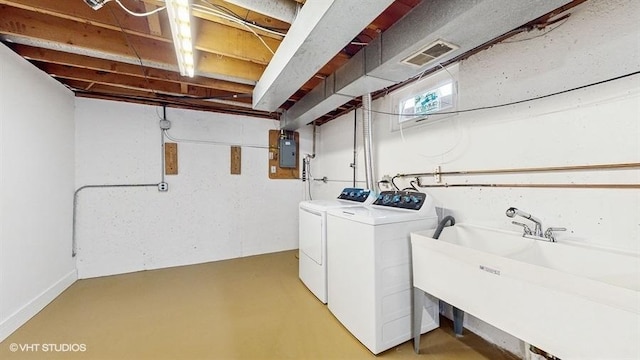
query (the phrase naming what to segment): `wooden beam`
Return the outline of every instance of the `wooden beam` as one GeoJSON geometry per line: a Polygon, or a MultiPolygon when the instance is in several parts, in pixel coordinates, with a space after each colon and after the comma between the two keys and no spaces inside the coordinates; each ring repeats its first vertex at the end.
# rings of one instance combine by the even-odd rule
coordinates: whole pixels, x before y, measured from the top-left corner
{"type": "MultiPolygon", "coordinates": [[[[202,20],[210,21],[241,30],[248,31],[246,26],[234,21],[228,20],[213,13],[211,11],[201,7],[192,7],[192,14],[193,16],[202,20]]],[[[276,30],[277,32],[286,33],[289,27],[289,24],[285,23],[280,24],[278,20],[273,19],[266,17],[260,17],[259,14],[251,12],[247,14],[245,9],[244,13],[248,16],[244,20],[251,23],[264,25],[281,30],[276,30]]],[[[263,31],[258,28],[252,27],[253,30],[258,34],[262,36],[271,38],[282,41],[283,36],[275,34],[272,32],[263,31]]]]}
{"type": "Polygon", "coordinates": [[[35,13],[27,10],[11,7],[4,5],[0,5],[0,33],[16,35],[47,40],[48,41],[62,43],[87,49],[91,49],[111,54],[127,56],[136,56],[135,52],[130,48],[129,43],[142,58],[167,64],[175,65],[176,61],[172,43],[147,38],[143,38],[129,34],[126,39],[121,31],[107,29],[89,24],[54,16],[35,13]]]}
{"type": "Polygon", "coordinates": [[[198,71],[204,74],[228,74],[235,77],[242,77],[249,80],[258,81],[267,66],[263,65],[228,57],[201,51],[197,54],[197,58],[196,62],[198,71]]]}
{"type": "MultiPolygon", "coordinates": [[[[195,37],[196,41],[194,45],[196,49],[264,65],[268,64],[273,55],[261,41],[253,34],[247,31],[240,30],[216,23],[206,21],[202,21],[195,37]]],[[[275,52],[280,44],[280,41],[270,38],[262,38],[270,49],[275,52]]]]}
{"type": "Polygon", "coordinates": [[[162,94],[185,95],[196,97],[206,98],[227,97],[231,98],[234,94],[224,91],[217,90],[195,86],[188,86],[185,93],[183,93],[183,86],[179,83],[163,81],[119,74],[74,67],[46,63],[44,64],[39,64],[41,69],[54,77],[59,78],[77,80],[119,87],[151,92],[157,92],[162,94]]]}
{"type": "Polygon", "coordinates": [[[148,94],[133,90],[122,89],[98,84],[93,87],[91,92],[76,92],[77,97],[93,98],[109,100],[120,101],[158,106],[159,105],[165,105],[174,107],[230,114],[250,116],[271,119],[277,119],[279,114],[265,112],[251,109],[250,107],[236,106],[226,103],[223,104],[201,100],[191,99],[183,99],[165,98],[157,96],[149,98],[148,94]]]}
{"type": "MultiPolygon", "coordinates": [[[[0,4],[9,5],[9,6],[33,12],[52,16],[100,27],[111,30],[124,31],[133,35],[151,38],[159,41],[172,42],[171,34],[166,30],[166,36],[156,35],[151,32],[147,19],[128,15],[116,4],[112,2],[108,3],[102,8],[97,11],[92,9],[81,1],[53,1],[31,0],[0,0],[0,4]]],[[[142,13],[146,9],[138,2],[125,1],[124,4],[129,8],[142,13]]]]}
{"type": "Polygon", "coordinates": [[[131,76],[146,77],[150,79],[182,83],[242,94],[252,94],[253,86],[199,76],[191,78],[181,76],[175,72],[146,67],[143,69],[140,65],[136,65],[101,59],[80,55],[17,44],[12,44],[11,48],[26,59],[54,64],[81,67],[93,70],[102,71],[106,71],[131,76]]]}
{"type": "MultiPolygon", "coordinates": [[[[234,110],[243,109],[252,111],[263,115],[268,113],[251,109],[250,102],[248,104],[243,102],[246,99],[239,99],[239,101],[211,101],[200,99],[196,99],[185,97],[177,97],[167,96],[159,93],[155,94],[146,91],[126,88],[103,84],[96,84],[91,87],[91,91],[76,91],[76,96],[106,97],[142,101],[149,103],[172,103],[188,105],[191,104],[201,107],[208,107],[221,109],[226,108],[234,110]]],[[[74,80],[64,79],[64,82],[73,88],[80,89],[87,86],[87,83],[79,80],[74,80]]]]}
{"type": "MultiPolygon", "coordinates": [[[[234,14],[248,22],[276,29],[282,29],[286,32],[290,25],[289,23],[270,17],[266,15],[249,10],[245,8],[228,2],[224,0],[192,0],[192,11],[194,16],[200,16],[195,12],[201,9],[202,12],[212,12],[209,10],[221,10],[233,13],[234,14]]],[[[220,17],[212,18],[207,17],[208,20],[225,24],[220,17]]]]}
{"type": "MultiPolygon", "coordinates": [[[[137,59],[138,54],[142,59],[149,61],[150,65],[159,67],[152,63],[166,64],[177,69],[176,61],[172,43],[130,35],[125,36],[121,31],[111,30],[54,16],[35,13],[22,9],[0,5],[0,34],[16,35],[22,37],[40,39],[51,43],[53,48],[57,42],[75,48],[79,51],[84,49],[104,53],[104,58],[109,55],[124,57],[128,59],[137,59]]],[[[257,81],[265,69],[264,65],[236,59],[232,61],[228,58],[200,52],[197,63],[197,72],[222,75],[231,78],[241,77],[248,80],[257,81]]]]}
{"type": "MultiPolygon", "coordinates": [[[[157,36],[162,36],[162,28],[160,22],[159,13],[154,13],[146,17],[149,28],[150,34],[157,36]]],[[[150,12],[158,8],[154,5],[146,3],[144,5],[146,12],[150,12]]]]}

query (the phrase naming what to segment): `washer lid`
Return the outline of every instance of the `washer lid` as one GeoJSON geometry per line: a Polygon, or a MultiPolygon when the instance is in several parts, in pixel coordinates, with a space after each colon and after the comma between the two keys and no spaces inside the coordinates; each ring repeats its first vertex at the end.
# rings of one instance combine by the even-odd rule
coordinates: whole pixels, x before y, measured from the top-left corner
{"type": "Polygon", "coordinates": [[[376,225],[433,219],[437,219],[435,208],[430,208],[434,211],[417,211],[402,209],[382,207],[366,206],[368,207],[358,207],[338,209],[327,209],[327,215],[347,219],[365,224],[376,225]]]}
{"type": "Polygon", "coordinates": [[[362,203],[351,201],[345,200],[333,199],[331,200],[310,200],[302,201],[299,205],[300,209],[305,209],[314,211],[319,212],[323,212],[329,209],[339,208],[354,207],[361,207],[364,205],[362,203]]]}
{"type": "Polygon", "coordinates": [[[377,199],[372,190],[357,188],[344,188],[337,199],[321,200],[306,200],[299,203],[299,208],[318,212],[322,212],[332,208],[349,207],[355,207],[372,204],[377,199]]]}

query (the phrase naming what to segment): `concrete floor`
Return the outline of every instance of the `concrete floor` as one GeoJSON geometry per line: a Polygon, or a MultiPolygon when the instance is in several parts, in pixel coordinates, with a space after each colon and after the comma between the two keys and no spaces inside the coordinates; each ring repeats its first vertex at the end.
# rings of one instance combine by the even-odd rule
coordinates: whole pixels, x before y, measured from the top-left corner
{"type": "MultiPolygon", "coordinates": [[[[16,359],[372,359],[376,357],[357,341],[307,289],[298,279],[297,250],[245,258],[78,281],[31,320],[0,344],[0,360],[16,359]],[[19,347],[16,352],[10,350],[14,343],[19,347]]],[[[468,332],[461,339],[453,335],[451,322],[444,320],[441,328],[422,336],[421,355],[414,354],[410,341],[377,356],[384,359],[518,359],[468,332]]]]}

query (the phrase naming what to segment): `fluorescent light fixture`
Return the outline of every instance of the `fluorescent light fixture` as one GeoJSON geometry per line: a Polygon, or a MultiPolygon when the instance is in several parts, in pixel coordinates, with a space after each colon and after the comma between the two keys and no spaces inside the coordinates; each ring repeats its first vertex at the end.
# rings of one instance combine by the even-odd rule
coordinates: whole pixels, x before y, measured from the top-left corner
{"type": "Polygon", "coordinates": [[[100,9],[103,5],[107,3],[110,0],[84,0],[86,4],[92,8],[92,9],[96,10],[100,9]]]}
{"type": "Polygon", "coordinates": [[[186,76],[193,77],[195,69],[194,64],[193,44],[190,20],[190,7],[189,0],[166,0],[166,4],[173,40],[175,50],[178,64],[181,75],[186,76]]]}

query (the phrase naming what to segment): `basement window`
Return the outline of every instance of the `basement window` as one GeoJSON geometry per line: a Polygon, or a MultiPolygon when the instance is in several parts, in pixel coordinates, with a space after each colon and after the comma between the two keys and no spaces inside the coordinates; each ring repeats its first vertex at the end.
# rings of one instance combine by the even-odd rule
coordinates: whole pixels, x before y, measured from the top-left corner
{"type": "Polygon", "coordinates": [[[450,80],[438,86],[412,96],[407,99],[400,101],[399,106],[399,117],[398,121],[401,123],[412,120],[415,121],[426,118],[428,115],[453,108],[453,80],[450,80]]]}
{"type": "Polygon", "coordinates": [[[451,113],[457,109],[457,87],[458,65],[454,65],[444,70],[439,71],[405,88],[400,90],[392,96],[391,102],[395,116],[391,116],[391,131],[396,131],[420,125],[431,123],[435,121],[450,117],[456,115],[451,113]]]}

